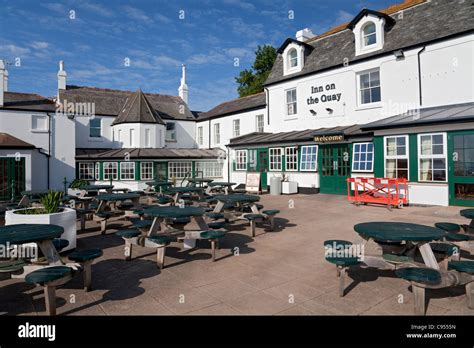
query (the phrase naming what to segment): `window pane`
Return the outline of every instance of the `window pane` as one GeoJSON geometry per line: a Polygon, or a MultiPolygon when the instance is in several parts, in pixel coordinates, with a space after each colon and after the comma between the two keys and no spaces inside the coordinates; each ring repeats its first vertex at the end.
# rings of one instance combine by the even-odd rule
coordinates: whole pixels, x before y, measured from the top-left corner
{"type": "Polygon", "coordinates": [[[370,73],[370,86],[372,87],[376,87],[380,85],[379,71],[374,71],[370,73]]]}
{"type": "Polygon", "coordinates": [[[396,176],[396,160],[394,159],[388,159],[386,162],[386,176],[389,178],[395,178],[396,176]]]}
{"type": "Polygon", "coordinates": [[[439,134],[437,135],[433,135],[432,140],[433,140],[433,144],[443,144],[443,135],[439,134]]]}
{"type": "Polygon", "coordinates": [[[443,153],[443,145],[433,145],[433,149],[432,150],[434,155],[442,155],[443,153]]]}
{"type": "Polygon", "coordinates": [[[371,102],[377,102],[381,101],[381,98],[380,87],[375,87],[371,89],[372,93],[372,97],[371,102]]]}
{"type": "Polygon", "coordinates": [[[361,89],[369,88],[370,87],[369,80],[369,74],[364,74],[360,76],[360,85],[361,89]]]}

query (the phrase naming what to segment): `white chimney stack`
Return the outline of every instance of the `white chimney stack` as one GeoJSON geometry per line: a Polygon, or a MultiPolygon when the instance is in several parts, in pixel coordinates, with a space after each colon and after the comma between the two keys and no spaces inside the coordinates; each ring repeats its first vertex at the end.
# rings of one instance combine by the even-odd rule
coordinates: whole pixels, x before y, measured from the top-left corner
{"type": "Polygon", "coordinates": [[[179,94],[179,96],[187,105],[188,103],[188,87],[186,83],[186,68],[184,64],[182,66],[182,74],[180,86],[178,90],[179,94]]]}
{"type": "Polygon", "coordinates": [[[64,69],[64,61],[60,60],[62,61],[59,61],[59,70],[57,75],[58,77],[58,89],[61,90],[61,89],[64,90],[66,89],[66,79],[67,75],[64,69]]]}
{"type": "Polygon", "coordinates": [[[5,83],[5,72],[6,72],[5,68],[5,64],[3,60],[0,60],[0,106],[2,106],[4,105],[4,101],[5,83]]]}
{"type": "Polygon", "coordinates": [[[307,28],[297,31],[296,35],[296,39],[301,42],[303,42],[312,38],[316,36],[309,28],[307,28]]]}

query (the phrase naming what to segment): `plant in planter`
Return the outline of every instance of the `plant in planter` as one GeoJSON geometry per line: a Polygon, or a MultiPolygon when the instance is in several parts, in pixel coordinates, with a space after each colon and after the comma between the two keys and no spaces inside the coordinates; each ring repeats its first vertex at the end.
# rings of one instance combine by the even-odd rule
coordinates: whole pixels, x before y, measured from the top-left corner
{"type": "Polygon", "coordinates": [[[85,186],[89,185],[89,183],[87,180],[79,179],[74,179],[70,184],[68,190],[68,195],[72,196],[76,196],[79,195],[82,190],[85,186]]]}
{"type": "Polygon", "coordinates": [[[282,175],[282,194],[292,194],[297,193],[298,189],[298,187],[297,182],[293,181],[290,181],[290,176],[283,172],[282,175]]]}
{"type": "Polygon", "coordinates": [[[10,210],[5,213],[5,225],[24,224],[52,224],[61,226],[64,228],[64,232],[60,237],[69,241],[69,246],[61,250],[65,251],[76,248],[76,236],[77,232],[76,223],[76,211],[73,209],[61,206],[63,192],[58,192],[50,191],[49,193],[41,198],[41,206],[32,208],[10,210]]]}

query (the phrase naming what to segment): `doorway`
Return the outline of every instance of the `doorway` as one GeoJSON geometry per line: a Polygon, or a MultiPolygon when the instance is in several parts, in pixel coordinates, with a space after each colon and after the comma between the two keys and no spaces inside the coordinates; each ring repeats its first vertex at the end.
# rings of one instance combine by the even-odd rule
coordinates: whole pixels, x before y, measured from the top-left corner
{"type": "Polygon", "coordinates": [[[351,171],[350,165],[351,161],[350,157],[350,148],[349,144],[338,144],[336,145],[321,145],[320,148],[319,165],[320,171],[320,192],[330,194],[347,194],[347,183],[346,179],[350,177],[351,171]]]}

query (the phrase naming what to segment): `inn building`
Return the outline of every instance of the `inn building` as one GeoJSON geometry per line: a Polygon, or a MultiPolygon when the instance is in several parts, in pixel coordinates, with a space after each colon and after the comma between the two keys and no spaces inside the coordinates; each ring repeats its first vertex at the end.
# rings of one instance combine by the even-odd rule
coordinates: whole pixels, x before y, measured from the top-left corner
{"type": "Polygon", "coordinates": [[[417,204],[456,205],[474,205],[474,35],[470,2],[461,0],[443,1],[407,0],[382,10],[363,9],[350,21],[317,36],[305,28],[281,43],[277,58],[261,93],[224,102],[205,112],[193,111],[188,104],[188,90],[184,66],[177,96],[144,92],[69,85],[63,62],[58,73],[58,95],[52,99],[29,94],[8,92],[8,74],[4,66],[0,66],[0,130],[0,199],[8,199],[12,193],[12,180],[21,189],[61,188],[64,177],[71,182],[75,177],[99,183],[113,181],[115,186],[140,189],[152,178],[173,179],[180,185],[190,176],[203,176],[245,185],[248,173],[260,172],[261,191],[267,191],[272,177],[286,175],[289,181],[296,182],[300,193],[347,194],[347,177],[407,178],[409,202],[417,204]]]}

